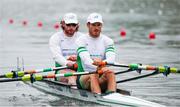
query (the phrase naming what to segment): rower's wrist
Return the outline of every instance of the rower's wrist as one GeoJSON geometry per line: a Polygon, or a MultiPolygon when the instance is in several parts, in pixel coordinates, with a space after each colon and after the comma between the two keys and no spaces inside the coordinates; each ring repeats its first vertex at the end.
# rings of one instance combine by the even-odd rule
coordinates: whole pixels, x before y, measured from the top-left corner
{"type": "Polygon", "coordinates": [[[101,61],[101,65],[99,66],[106,66],[107,62],[104,60],[105,61],[101,61]]]}
{"type": "Polygon", "coordinates": [[[69,69],[76,70],[77,70],[78,66],[75,62],[71,61],[68,61],[66,64],[66,65],[69,69]]]}
{"type": "Polygon", "coordinates": [[[98,74],[102,75],[103,74],[103,70],[102,69],[98,69],[97,72],[98,74]]]}

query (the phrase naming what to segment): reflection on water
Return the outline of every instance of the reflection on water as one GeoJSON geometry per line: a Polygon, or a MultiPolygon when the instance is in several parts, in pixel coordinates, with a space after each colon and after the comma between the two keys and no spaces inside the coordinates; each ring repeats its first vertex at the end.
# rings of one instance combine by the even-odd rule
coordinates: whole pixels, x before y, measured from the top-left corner
{"type": "MultiPolygon", "coordinates": [[[[23,58],[25,65],[24,64],[25,69],[46,68],[54,65],[51,54],[48,47],[48,41],[51,35],[57,31],[53,27],[54,24],[58,22],[66,12],[74,12],[78,14],[80,22],[80,31],[87,32],[86,24],[86,18],[90,12],[99,12],[103,15],[104,23],[103,33],[104,33],[111,37],[115,42],[117,53],[117,61],[124,63],[137,63],[157,65],[167,65],[180,68],[180,12],[180,0],[99,0],[95,1],[89,0],[68,0],[68,2],[59,0],[33,0],[29,1],[19,0],[0,0],[0,70],[0,74],[10,71],[17,68],[17,57],[23,58]],[[127,32],[126,38],[122,38],[119,34],[121,28],[125,28],[127,32]],[[156,40],[149,40],[148,36],[150,32],[156,32],[156,40]],[[22,21],[27,19],[28,23],[27,26],[22,26],[22,21]],[[41,28],[37,27],[37,22],[42,21],[43,25],[41,28]],[[9,25],[8,21],[10,18],[14,19],[14,23],[9,25]]],[[[166,78],[161,75],[150,77],[132,82],[128,82],[120,84],[118,86],[132,91],[135,96],[160,103],[169,106],[180,106],[179,100],[180,92],[179,76],[178,74],[174,75],[173,74],[166,78]]],[[[33,91],[28,91],[29,95],[27,93],[26,89],[31,89],[30,87],[26,87],[22,83],[22,87],[18,88],[12,83],[7,83],[1,84],[0,95],[0,106],[24,106],[26,103],[30,106],[38,105],[47,106],[54,106],[53,104],[59,104],[59,98],[48,95],[49,98],[45,97],[47,94],[42,93],[32,88],[33,91]]],[[[137,75],[135,72],[131,74],[117,76],[118,79],[137,75]]],[[[20,60],[19,66],[22,67],[23,65],[20,60]]],[[[81,106],[81,104],[76,103],[73,105],[77,105],[81,106]]],[[[61,100],[62,102],[66,102],[66,100],[61,100]]]]}

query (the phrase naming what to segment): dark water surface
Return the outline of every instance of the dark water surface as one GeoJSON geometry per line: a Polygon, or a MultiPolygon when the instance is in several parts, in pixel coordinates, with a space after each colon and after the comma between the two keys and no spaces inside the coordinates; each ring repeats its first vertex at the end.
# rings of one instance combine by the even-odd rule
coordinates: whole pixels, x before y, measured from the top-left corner
{"type": "MultiPolygon", "coordinates": [[[[66,12],[73,12],[79,15],[80,23],[80,31],[84,32],[88,31],[85,24],[87,16],[92,12],[98,12],[102,14],[104,21],[103,33],[111,37],[115,42],[117,50],[117,61],[119,62],[128,64],[133,63],[138,63],[156,65],[168,65],[174,67],[180,68],[180,0],[99,0],[95,1],[91,0],[70,0],[66,1],[60,0],[17,0],[0,0],[0,74],[3,74],[14,69],[17,69],[17,57],[19,57],[19,67],[22,67],[22,59],[23,57],[25,69],[34,69],[51,67],[54,63],[48,46],[48,41],[51,35],[57,31],[53,27],[62,17],[66,12]],[[127,32],[126,38],[122,38],[119,34],[120,28],[125,28],[127,32]],[[156,32],[156,40],[149,40],[147,35],[151,32],[156,32]],[[40,20],[43,24],[42,28],[36,26],[37,24],[40,20]],[[28,22],[26,26],[21,25],[24,19],[28,22]],[[9,18],[14,20],[14,24],[9,24],[9,18]]],[[[159,103],[167,106],[176,107],[180,106],[179,100],[180,100],[180,74],[171,74],[167,77],[160,74],[155,76],[149,77],[134,81],[118,84],[118,87],[132,91],[132,95],[141,98],[159,103]]],[[[84,103],[55,96],[39,91],[21,82],[13,82],[9,83],[0,83],[0,106],[56,106],[58,105],[65,106],[69,105],[74,106],[91,106],[91,104],[84,103]]],[[[116,76],[118,80],[139,75],[135,72],[125,74],[116,76]]],[[[121,68],[116,68],[117,72],[121,68]]]]}

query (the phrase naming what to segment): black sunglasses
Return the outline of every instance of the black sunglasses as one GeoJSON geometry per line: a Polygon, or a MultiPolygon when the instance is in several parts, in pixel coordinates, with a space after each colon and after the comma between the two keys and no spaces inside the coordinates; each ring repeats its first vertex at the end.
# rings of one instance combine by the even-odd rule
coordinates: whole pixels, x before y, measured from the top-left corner
{"type": "Polygon", "coordinates": [[[76,27],[78,25],[76,24],[72,23],[70,24],[66,24],[66,26],[70,27],[71,26],[76,27]]]}

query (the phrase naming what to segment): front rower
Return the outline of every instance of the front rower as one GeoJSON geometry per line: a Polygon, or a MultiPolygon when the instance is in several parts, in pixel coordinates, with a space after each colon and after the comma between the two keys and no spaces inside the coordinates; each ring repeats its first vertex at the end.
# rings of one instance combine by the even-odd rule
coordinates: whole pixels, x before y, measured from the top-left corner
{"type": "Polygon", "coordinates": [[[77,48],[78,55],[77,59],[78,67],[78,72],[82,72],[86,71],[93,72],[98,71],[102,71],[102,74],[94,74],[84,75],[78,76],[77,81],[77,87],[81,89],[85,89],[97,94],[100,94],[104,92],[108,93],[117,91],[116,90],[116,82],[115,75],[113,71],[106,67],[99,67],[102,61],[109,63],[114,63],[115,61],[115,53],[114,44],[113,40],[106,36],[102,34],[101,33],[102,23],[103,25],[102,17],[100,14],[96,13],[91,13],[93,14],[90,14],[87,20],[88,34],[77,39],[76,44],[77,42],[78,50],[77,48]]]}

